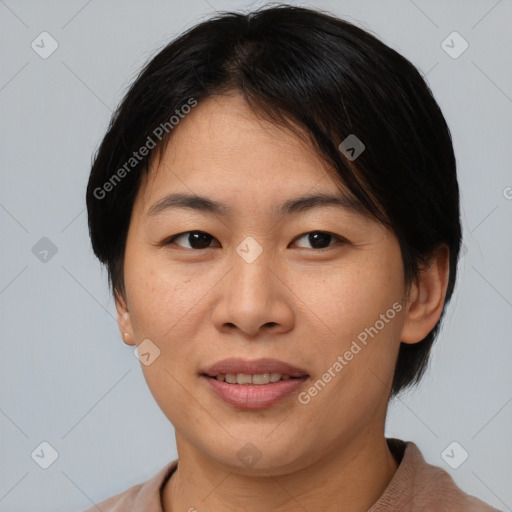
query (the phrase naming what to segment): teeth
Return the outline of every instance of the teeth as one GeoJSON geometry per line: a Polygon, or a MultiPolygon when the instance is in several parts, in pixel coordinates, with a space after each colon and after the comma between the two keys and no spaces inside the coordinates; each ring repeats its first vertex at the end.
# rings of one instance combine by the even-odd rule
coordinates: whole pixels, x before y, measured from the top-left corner
{"type": "Polygon", "coordinates": [[[253,384],[258,385],[269,384],[271,375],[268,373],[264,373],[266,374],[257,374],[253,375],[251,380],[253,384]]]}
{"type": "Polygon", "coordinates": [[[231,384],[248,385],[252,384],[255,385],[262,385],[270,383],[274,383],[282,380],[286,380],[292,378],[288,375],[283,375],[279,373],[250,374],[237,373],[239,374],[220,374],[214,377],[219,381],[226,382],[231,384]]]}
{"type": "Polygon", "coordinates": [[[236,382],[239,384],[251,384],[252,382],[252,376],[248,374],[237,374],[236,377],[236,382]]]}

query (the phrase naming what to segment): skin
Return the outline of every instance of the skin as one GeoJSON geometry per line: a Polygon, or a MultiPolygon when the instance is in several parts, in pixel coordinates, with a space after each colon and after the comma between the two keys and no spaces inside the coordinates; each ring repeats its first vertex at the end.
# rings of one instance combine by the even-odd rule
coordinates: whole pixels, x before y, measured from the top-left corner
{"type": "Polygon", "coordinates": [[[328,205],[285,216],[274,215],[272,208],[286,200],[315,192],[340,193],[320,156],[293,133],[257,117],[235,92],[201,102],[175,128],[162,160],[155,159],[135,201],[127,239],[124,271],[126,296],[116,296],[119,328],[129,346],[150,338],[161,353],[150,365],[140,365],[152,395],[175,429],[179,467],[161,492],[164,511],[278,511],[316,510],[329,511],[366,511],[380,497],[398,467],[385,442],[384,425],[399,343],[417,343],[435,326],[442,312],[448,276],[448,249],[441,246],[416,283],[406,287],[400,250],[395,235],[375,221],[358,213],[328,205]],[[346,352],[357,335],[373,324],[396,302],[403,308],[308,404],[300,404],[295,394],[270,408],[243,411],[221,401],[199,376],[200,370],[230,356],[251,359],[269,356],[305,369],[310,377],[301,390],[307,390],[346,352]],[[234,212],[227,216],[176,208],[148,217],[149,208],[170,192],[192,193],[227,203],[234,212]],[[250,264],[238,255],[236,247],[251,235],[264,251],[250,264]],[[204,248],[194,249],[187,234],[164,246],[163,242],[171,236],[196,229],[209,234],[204,248]],[[252,467],[245,466],[236,453],[249,442],[256,446],[262,458],[252,467]],[[306,235],[315,230],[335,235],[317,249],[306,235]]]}

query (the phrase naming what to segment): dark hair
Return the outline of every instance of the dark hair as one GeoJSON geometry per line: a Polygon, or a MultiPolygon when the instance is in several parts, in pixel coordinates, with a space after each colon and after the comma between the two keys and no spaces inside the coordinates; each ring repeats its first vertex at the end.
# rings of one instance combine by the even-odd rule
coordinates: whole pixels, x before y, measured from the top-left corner
{"type": "MultiPolygon", "coordinates": [[[[445,307],[453,293],[461,238],[458,182],[450,131],[429,87],[418,71],[408,60],[366,31],[323,11],[279,4],[247,13],[223,12],[191,28],[166,46],[148,62],[131,86],[112,118],[106,134],[94,158],[87,189],[87,204],[90,235],[94,253],[108,268],[109,281],[113,294],[125,296],[123,273],[124,251],[133,203],[155,150],[161,155],[172,132],[171,117],[180,113],[182,105],[234,90],[239,91],[254,111],[277,124],[291,128],[300,136],[306,135],[315,149],[332,168],[332,174],[361,204],[364,211],[394,232],[401,248],[406,284],[417,280],[419,270],[440,244],[446,244],[450,250],[449,273],[445,307]],[[355,161],[338,146],[352,133],[366,146],[355,161]],[[138,150],[149,145],[150,139],[156,147],[143,157],[138,150]]],[[[413,344],[401,343],[390,397],[420,380],[427,366],[431,347],[440,327],[441,319],[423,341],[413,344]]]]}

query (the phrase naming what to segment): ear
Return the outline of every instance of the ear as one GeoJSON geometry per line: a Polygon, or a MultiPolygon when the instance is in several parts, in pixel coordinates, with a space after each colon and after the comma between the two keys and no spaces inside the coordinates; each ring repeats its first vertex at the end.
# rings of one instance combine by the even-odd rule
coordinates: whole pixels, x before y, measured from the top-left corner
{"type": "Polygon", "coordinates": [[[127,305],[127,301],[122,294],[115,292],[115,301],[117,313],[117,318],[118,326],[120,330],[123,341],[128,345],[136,345],[129,311],[127,305]]]}
{"type": "Polygon", "coordinates": [[[427,265],[420,269],[418,281],[412,284],[407,301],[403,327],[400,340],[405,343],[412,344],[422,341],[434,327],[442,314],[449,275],[449,248],[445,243],[438,247],[427,265]]]}

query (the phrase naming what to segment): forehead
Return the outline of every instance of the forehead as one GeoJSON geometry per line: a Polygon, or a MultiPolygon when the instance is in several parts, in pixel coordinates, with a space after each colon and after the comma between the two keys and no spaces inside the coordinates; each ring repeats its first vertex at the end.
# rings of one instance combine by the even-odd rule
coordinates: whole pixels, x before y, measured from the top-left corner
{"type": "Polygon", "coordinates": [[[210,97],[200,103],[175,126],[161,159],[154,158],[147,175],[143,178],[139,192],[144,204],[143,212],[148,213],[155,201],[172,191],[203,196],[214,195],[219,201],[233,203],[249,208],[257,203],[274,202],[285,197],[303,195],[309,192],[339,193],[340,185],[326,163],[307,141],[292,131],[258,116],[237,92],[223,96],[210,97]]]}
{"type": "MultiPolygon", "coordinates": [[[[298,165],[302,162],[309,167],[325,167],[323,161],[313,150],[312,146],[290,130],[273,122],[264,119],[247,104],[240,94],[233,92],[223,96],[208,97],[182,119],[173,131],[165,152],[167,162],[186,159],[211,162],[212,166],[218,162],[228,163],[244,154],[244,159],[237,162],[236,168],[259,166],[263,172],[265,163],[284,161],[298,165]]],[[[296,128],[303,132],[295,123],[296,128]]]]}

